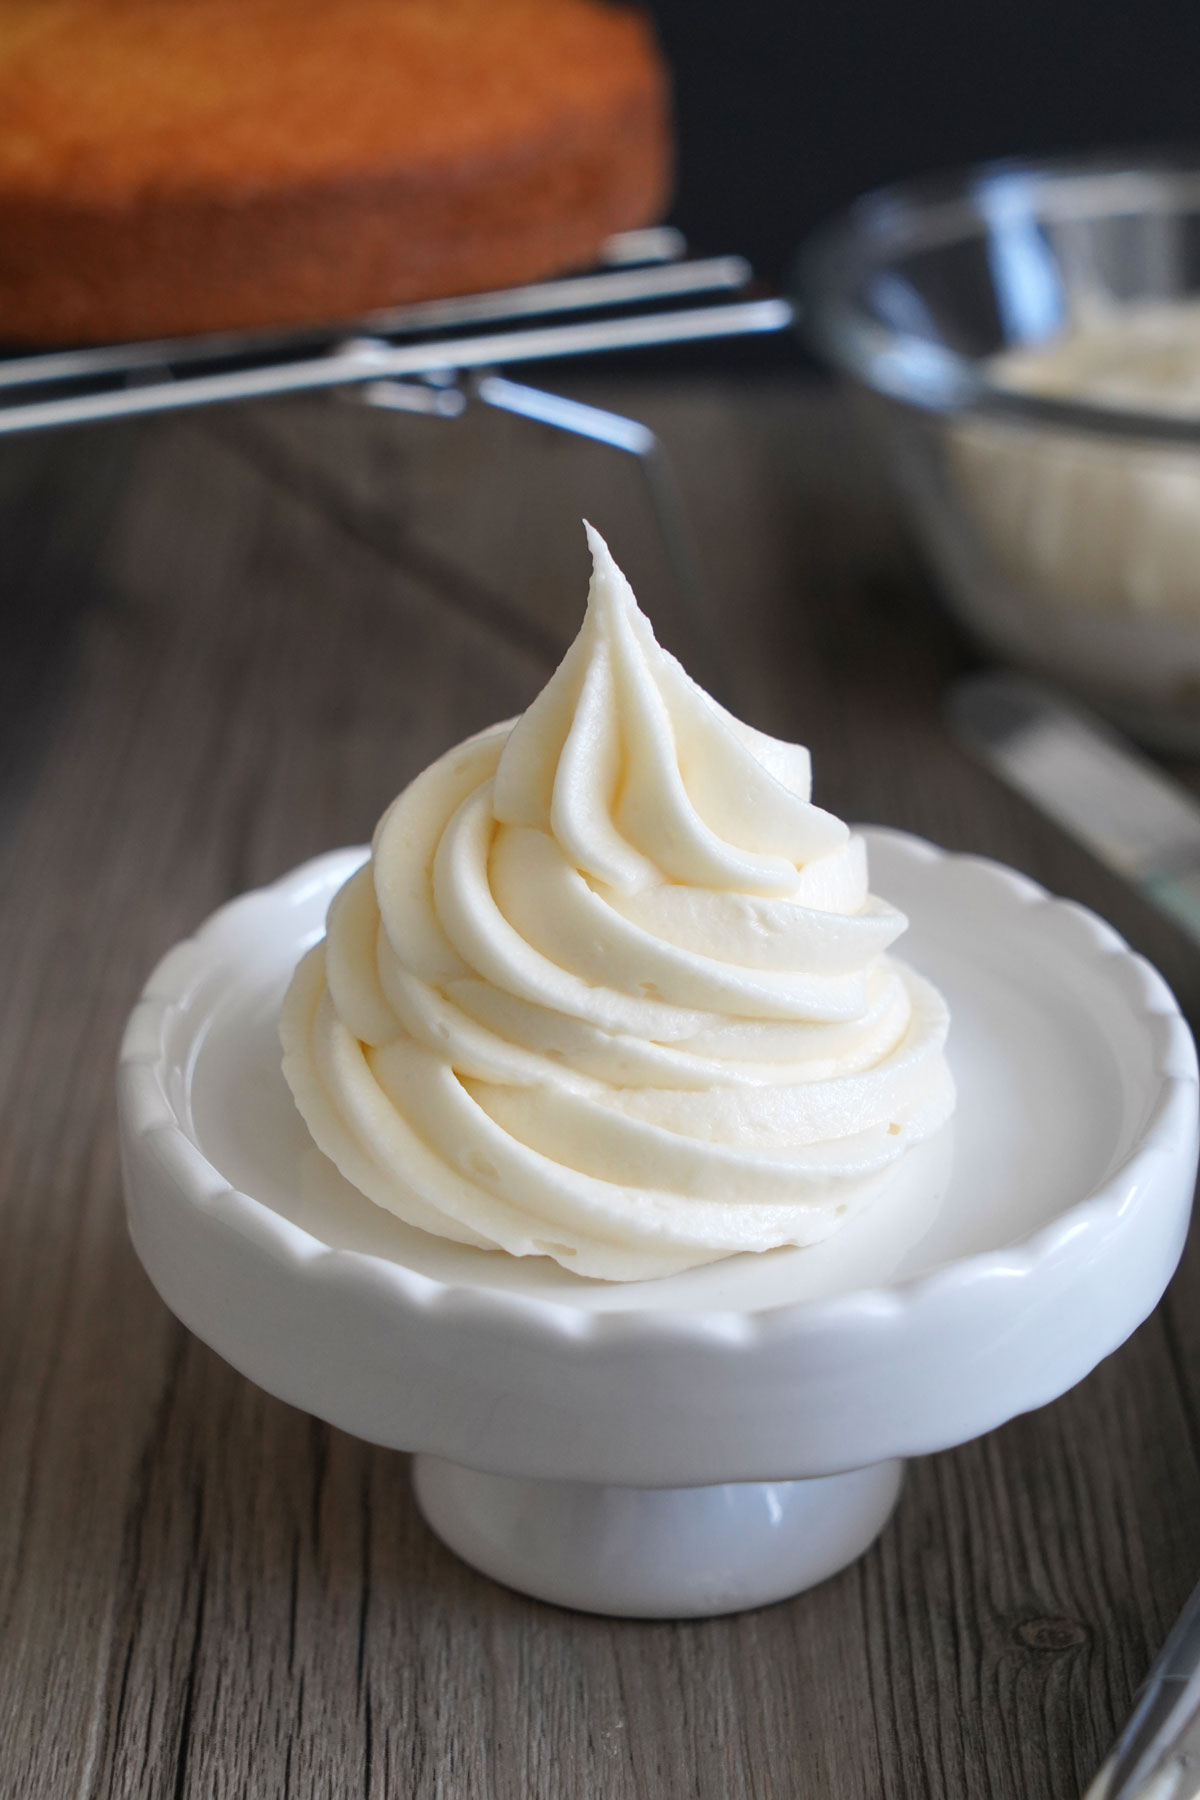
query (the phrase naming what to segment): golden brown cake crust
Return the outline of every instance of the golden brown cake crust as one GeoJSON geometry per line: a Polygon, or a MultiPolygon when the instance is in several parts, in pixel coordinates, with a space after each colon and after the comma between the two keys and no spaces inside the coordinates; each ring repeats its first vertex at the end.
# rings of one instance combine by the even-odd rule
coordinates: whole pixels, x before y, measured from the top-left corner
{"type": "Polygon", "coordinates": [[[504,286],[588,263],[605,236],[660,217],[670,186],[666,76],[643,17],[602,0],[0,0],[0,341],[90,341],[338,319],[407,300],[504,286]]]}

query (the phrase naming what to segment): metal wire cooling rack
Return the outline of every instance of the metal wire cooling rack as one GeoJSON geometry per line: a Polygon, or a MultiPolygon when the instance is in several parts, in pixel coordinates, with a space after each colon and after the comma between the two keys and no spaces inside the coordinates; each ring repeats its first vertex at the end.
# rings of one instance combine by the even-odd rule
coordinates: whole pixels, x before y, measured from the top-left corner
{"type": "Polygon", "coordinates": [[[352,391],[368,405],[452,419],[474,400],[616,448],[637,458],[675,580],[688,605],[702,660],[713,672],[721,668],[716,623],[694,539],[665,454],[653,432],[636,420],[563,397],[495,373],[506,366],[639,348],[777,332],[793,323],[789,301],[757,290],[749,263],[739,256],[692,258],[679,232],[658,228],[615,236],[604,246],[598,266],[588,273],[496,292],[417,303],[375,313],[347,327],[212,335],[0,356],[0,436],[158,414],[198,407],[323,391],[352,391]]]}

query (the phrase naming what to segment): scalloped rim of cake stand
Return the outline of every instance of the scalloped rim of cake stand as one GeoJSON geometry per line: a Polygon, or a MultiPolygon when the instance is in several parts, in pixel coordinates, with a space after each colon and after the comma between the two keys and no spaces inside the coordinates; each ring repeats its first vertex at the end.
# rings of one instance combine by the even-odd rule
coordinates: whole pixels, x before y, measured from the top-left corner
{"type": "Polygon", "coordinates": [[[230,1183],[189,1134],[185,1109],[170,1097],[189,1077],[167,1055],[168,1030],[214,967],[228,961],[253,909],[294,910],[336,886],[366,854],[361,850],[332,852],[221,908],[159,963],[130,1019],[121,1048],[118,1087],[124,1165],[134,1243],[167,1304],[203,1338],[267,1390],[373,1440],[440,1455],[497,1473],[664,1486],[816,1477],[956,1444],[1059,1395],[1120,1343],[1153,1308],[1178,1260],[1186,1230],[1197,1155],[1197,1057],[1190,1032],[1163,978],[1102,920],[1000,864],[950,854],[907,834],[872,830],[866,837],[909,865],[933,893],[951,871],[967,881],[980,917],[1023,909],[1022,928],[1052,935],[1056,951],[1105,986],[1153,1047],[1153,1085],[1136,1145],[1092,1192],[1012,1247],[972,1254],[915,1277],[834,1297],[744,1310],[588,1310],[532,1294],[442,1281],[377,1255],[331,1247],[230,1183]],[[282,1346],[242,1342],[233,1314],[171,1267],[173,1233],[183,1259],[232,1228],[253,1278],[308,1288],[313,1318],[322,1314],[317,1288],[333,1286],[345,1302],[459,1343],[463,1361],[497,1350],[514,1360],[507,1390],[515,1400],[537,1357],[550,1352],[563,1379],[562,1419],[578,1415],[579,1394],[653,1375],[649,1392],[622,1404],[644,1422],[614,1439],[613,1419],[595,1431],[554,1431],[554,1398],[538,1387],[533,1424],[512,1418],[503,1432],[454,1420],[389,1424],[354,1394],[353,1370],[324,1377],[317,1362],[291,1372],[282,1346]],[[1024,1318],[1042,1335],[1044,1353],[1017,1372],[997,1364],[995,1338],[1024,1318]],[[992,1331],[987,1361],[974,1368],[971,1347],[985,1320],[992,1331]],[[672,1436],[670,1408],[695,1404],[697,1418],[672,1436]],[[857,1417],[831,1418],[853,1396],[857,1417]],[[712,1379],[727,1393],[697,1398],[712,1379]],[[743,1425],[728,1400],[741,1389],[743,1425]]]}

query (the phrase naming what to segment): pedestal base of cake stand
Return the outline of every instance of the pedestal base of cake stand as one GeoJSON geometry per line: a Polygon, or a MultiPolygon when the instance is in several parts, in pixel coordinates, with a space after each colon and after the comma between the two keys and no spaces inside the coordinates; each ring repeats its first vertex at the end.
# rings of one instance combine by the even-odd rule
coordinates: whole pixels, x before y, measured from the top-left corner
{"type": "Polygon", "coordinates": [[[542,1600],[591,1613],[647,1618],[706,1617],[743,1610],[785,1599],[816,1584],[853,1562],[876,1538],[896,1507],[905,1463],[892,1460],[829,1478],[673,1488],[649,1488],[502,1476],[473,1471],[435,1455],[416,1456],[413,1479],[418,1504],[430,1528],[457,1555],[498,1582],[542,1600]]]}

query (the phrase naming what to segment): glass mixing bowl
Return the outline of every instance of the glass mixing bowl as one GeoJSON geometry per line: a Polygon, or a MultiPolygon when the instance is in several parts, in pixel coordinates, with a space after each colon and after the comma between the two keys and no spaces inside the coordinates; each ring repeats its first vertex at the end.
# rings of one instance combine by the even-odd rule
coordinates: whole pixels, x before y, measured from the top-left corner
{"type": "Polygon", "coordinates": [[[1004,164],[872,193],[808,243],[797,265],[803,328],[813,346],[847,378],[885,453],[951,606],[994,652],[1071,685],[1137,734],[1168,747],[1200,751],[1200,154],[1004,164]],[[1071,343],[1084,329],[1133,334],[1147,381],[1100,380],[1081,393],[1076,374],[1036,375],[1040,346],[1071,343]]]}

